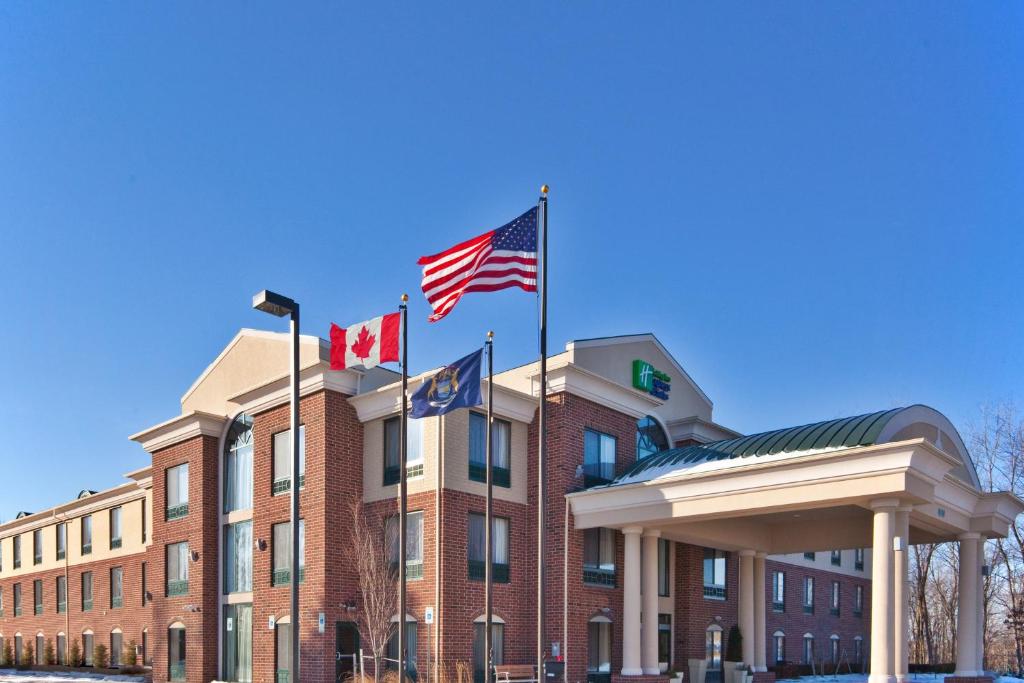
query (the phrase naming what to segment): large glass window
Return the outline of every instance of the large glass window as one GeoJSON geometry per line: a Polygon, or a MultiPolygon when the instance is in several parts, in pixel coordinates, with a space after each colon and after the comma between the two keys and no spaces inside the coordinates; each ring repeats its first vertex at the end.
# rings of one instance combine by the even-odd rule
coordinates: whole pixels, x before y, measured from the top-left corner
{"type": "Polygon", "coordinates": [[[712,625],[706,630],[705,648],[706,660],[708,663],[708,669],[717,671],[721,669],[722,655],[722,628],[717,625],[712,625]]]}
{"type": "Polygon", "coordinates": [[[812,664],[814,657],[814,638],[812,634],[808,633],[804,635],[803,642],[803,664],[812,664]]]}
{"type": "Polygon", "coordinates": [[[252,604],[229,604],[224,607],[223,643],[224,663],[224,680],[239,683],[251,683],[252,679],[252,604]]]}
{"type": "MultiPolygon", "coordinates": [[[[486,524],[485,515],[476,513],[469,513],[468,574],[470,580],[485,580],[485,534],[486,524]]],[[[493,581],[499,583],[507,583],[509,579],[509,559],[508,552],[509,530],[509,519],[492,516],[492,559],[493,581]]]]}
{"type": "Polygon", "coordinates": [[[110,534],[110,539],[109,543],[111,549],[122,548],[122,507],[110,508],[109,514],[110,534]]]}
{"type": "Polygon", "coordinates": [[[671,573],[670,568],[671,548],[670,541],[666,539],[658,539],[658,568],[659,566],[658,578],[659,596],[666,597],[670,596],[670,581],[671,573]]]}
{"type": "MultiPolygon", "coordinates": [[[[273,478],[272,493],[276,495],[290,492],[291,486],[292,457],[291,450],[291,429],[276,433],[273,438],[273,478]]],[[[305,474],[305,425],[299,425],[299,450],[300,454],[299,469],[299,484],[301,490],[304,486],[305,474]]]]}
{"type": "Polygon", "coordinates": [[[43,614],[43,581],[37,578],[33,583],[34,614],[39,615],[43,614]]]}
{"type": "Polygon", "coordinates": [[[638,461],[669,448],[669,441],[660,424],[652,416],[646,416],[638,421],[637,425],[636,448],[638,461]]]}
{"type": "Polygon", "coordinates": [[[224,553],[225,551],[224,576],[224,593],[248,592],[252,591],[252,552],[253,548],[252,531],[252,520],[225,525],[224,553]]]}
{"type": "Polygon", "coordinates": [[[84,555],[91,554],[92,550],[92,519],[91,515],[81,517],[81,554],[84,555]]]}
{"type": "MultiPolygon", "coordinates": [[[[479,683],[484,680],[484,673],[486,665],[485,648],[485,624],[482,619],[474,622],[473,656],[474,682],[479,683]]],[[[504,664],[504,624],[492,622],[491,629],[492,653],[491,662],[492,666],[504,664]]]]}
{"type": "Polygon", "coordinates": [[[33,531],[33,564],[37,565],[42,563],[43,553],[42,529],[37,529],[33,531]]]}
{"type": "Polygon", "coordinates": [[[16,534],[13,538],[13,566],[15,570],[21,567],[21,536],[16,534]]]}
{"type": "MultiPolygon", "coordinates": [[[[423,511],[413,511],[406,514],[406,573],[407,579],[421,579],[423,575],[423,511]]],[[[399,557],[399,516],[395,515],[387,518],[385,525],[385,534],[389,549],[389,558],[393,567],[397,568],[399,557]]]]}
{"type": "Polygon", "coordinates": [[[83,650],[82,655],[85,666],[93,666],[94,642],[94,636],[91,630],[83,633],[82,638],[83,650]]]}
{"type": "Polygon", "coordinates": [[[588,624],[588,659],[587,663],[588,683],[607,683],[610,679],[611,669],[612,623],[608,618],[600,616],[591,619],[588,624]]]}
{"type": "MultiPolygon", "coordinates": [[[[383,482],[385,486],[400,483],[400,472],[399,465],[401,457],[401,417],[393,417],[385,420],[383,424],[384,430],[384,471],[383,482]]],[[[406,464],[407,478],[424,475],[422,433],[422,419],[411,419],[407,421],[408,427],[407,460],[406,464]]]]}
{"type": "Polygon", "coordinates": [[[68,664],[67,659],[67,644],[66,635],[63,633],[58,633],[56,641],[56,661],[58,665],[65,666],[68,664]]]}
{"type": "Polygon", "coordinates": [[[166,596],[180,596],[188,593],[188,576],[189,548],[187,542],[173,543],[166,546],[166,596]]]}
{"type": "Polygon", "coordinates": [[[67,609],[67,584],[66,577],[62,575],[58,575],[56,578],[56,609],[57,613],[66,613],[67,609]]]}
{"type": "Polygon", "coordinates": [[[81,576],[81,589],[82,611],[90,611],[93,607],[93,577],[92,572],[83,572],[81,576]]]}
{"type": "Polygon", "coordinates": [[[166,469],[166,520],[180,519],[188,514],[189,497],[188,493],[189,471],[188,462],[166,469]]]}
{"type": "Polygon", "coordinates": [[[583,582],[587,584],[609,587],[616,587],[616,533],[613,529],[601,528],[584,529],[583,576],[583,582]]]}
{"type": "Polygon", "coordinates": [[[290,623],[277,623],[275,626],[275,666],[276,672],[275,683],[289,683],[291,664],[290,629],[290,623]]]}
{"type": "Polygon", "coordinates": [[[772,571],[772,607],[775,612],[785,612],[785,573],[781,571],[772,571]]]}
{"type": "Polygon", "coordinates": [[[46,662],[44,661],[45,649],[45,638],[42,633],[38,633],[35,640],[36,641],[35,650],[35,665],[42,665],[46,662]]]}
{"type": "Polygon", "coordinates": [[[659,666],[662,671],[669,671],[671,661],[671,642],[672,630],[671,615],[667,614],[658,614],[658,658],[659,666]]]}
{"type": "Polygon", "coordinates": [[[120,666],[123,649],[123,633],[119,630],[111,631],[110,642],[109,663],[112,668],[116,668],[120,666]]]}
{"type": "Polygon", "coordinates": [[[177,624],[168,629],[168,677],[171,682],[186,681],[186,632],[183,625],[177,624]]]}
{"type": "Polygon", "coordinates": [[[123,606],[123,567],[113,567],[110,571],[110,586],[111,608],[119,608],[123,606]]]}
{"type": "Polygon", "coordinates": [[[785,636],[783,631],[776,631],[773,635],[773,648],[775,663],[780,664],[785,661],[785,636]]]}
{"type": "MultiPolygon", "coordinates": [[[[272,585],[277,586],[290,585],[291,579],[291,522],[283,522],[273,525],[272,531],[273,538],[272,559],[273,566],[272,585]]],[[[299,571],[298,580],[301,584],[304,580],[304,520],[299,519],[299,571]]]]}
{"type": "MultiPolygon", "coordinates": [[[[495,418],[492,427],[492,462],[493,482],[495,486],[510,487],[510,477],[511,423],[495,418]]],[[[486,482],[486,415],[470,411],[469,426],[469,478],[474,481],[486,482]]]]}
{"type": "Polygon", "coordinates": [[[803,595],[803,609],[804,613],[812,614],[814,610],[814,578],[809,576],[804,578],[803,595]]]}
{"type": "MultiPolygon", "coordinates": [[[[417,622],[406,620],[405,625],[406,651],[407,655],[406,666],[407,675],[414,681],[417,677],[417,622]]],[[[388,662],[388,668],[397,670],[397,664],[395,663],[399,658],[398,633],[396,628],[388,642],[386,657],[395,662],[388,662]]]]}
{"type": "Polygon", "coordinates": [[[840,640],[838,635],[832,635],[830,639],[830,662],[835,663],[839,663],[840,651],[840,640]]]}
{"type": "Polygon", "coordinates": [[[609,483],[615,478],[616,451],[616,440],[614,436],[588,429],[584,433],[584,463],[583,467],[584,481],[584,486],[591,486],[609,483]]]}
{"type": "Polygon", "coordinates": [[[727,574],[727,556],[724,551],[710,548],[704,548],[703,572],[704,592],[705,598],[725,600],[727,596],[726,582],[727,574]]]}
{"type": "Polygon", "coordinates": [[[56,527],[56,560],[64,560],[66,556],[67,540],[67,530],[66,523],[59,523],[56,527]]]}
{"type": "Polygon", "coordinates": [[[253,445],[252,420],[248,415],[240,414],[233,422],[225,440],[224,464],[225,468],[224,507],[225,512],[251,509],[253,492],[253,445]]]}

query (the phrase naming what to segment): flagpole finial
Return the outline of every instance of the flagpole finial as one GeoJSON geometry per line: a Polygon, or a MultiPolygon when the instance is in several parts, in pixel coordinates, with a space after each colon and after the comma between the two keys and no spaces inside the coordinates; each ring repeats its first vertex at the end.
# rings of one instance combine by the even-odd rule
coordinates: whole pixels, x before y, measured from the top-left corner
{"type": "Polygon", "coordinates": [[[494,336],[494,332],[492,331],[488,331],[487,335],[488,341],[492,341],[494,336]]]}
{"type": "Polygon", "coordinates": [[[545,195],[547,195],[549,191],[549,187],[547,184],[543,184],[540,189],[541,193],[545,195]]]}
{"type": "Polygon", "coordinates": [[[401,296],[401,300],[404,304],[405,303],[409,300],[408,294],[402,294],[401,296]]]}

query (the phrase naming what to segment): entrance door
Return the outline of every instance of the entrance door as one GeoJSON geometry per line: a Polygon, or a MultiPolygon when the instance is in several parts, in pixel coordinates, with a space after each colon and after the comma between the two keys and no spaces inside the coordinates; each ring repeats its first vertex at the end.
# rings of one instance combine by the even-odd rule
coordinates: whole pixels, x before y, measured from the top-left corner
{"type": "Polygon", "coordinates": [[[352,622],[336,622],[336,681],[342,681],[357,671],[356,663],[359,647],[359,635],[357,625],[352,622]]]}

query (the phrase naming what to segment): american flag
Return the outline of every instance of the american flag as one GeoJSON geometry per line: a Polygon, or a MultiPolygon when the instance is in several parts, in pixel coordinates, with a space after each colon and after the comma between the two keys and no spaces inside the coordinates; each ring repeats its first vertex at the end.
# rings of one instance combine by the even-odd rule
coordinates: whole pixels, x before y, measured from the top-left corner
{"type": "Polygon", "coordinates": [[[427,320],[433,322],[438,321],[449,313],[466,292],[489,292],[516,286],[528,292],[537,292],[537,207],[534,207],[506,225],[456,245],[436,255],[420,257],[418,264],[424,267],[421,287],[434,312],[427,320]]]}

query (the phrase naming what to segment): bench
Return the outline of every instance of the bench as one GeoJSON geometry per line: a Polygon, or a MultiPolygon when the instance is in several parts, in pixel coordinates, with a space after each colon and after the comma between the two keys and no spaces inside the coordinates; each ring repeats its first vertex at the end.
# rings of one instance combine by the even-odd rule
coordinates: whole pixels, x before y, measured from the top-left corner
{"type": "Polygon", "coordinates": [[[497,683],[531,683],[536,681],[535,668],[533,664],[501,664],[495,666],[495,679],[497,683]]]}

